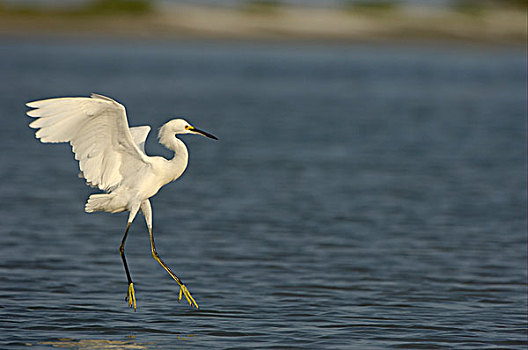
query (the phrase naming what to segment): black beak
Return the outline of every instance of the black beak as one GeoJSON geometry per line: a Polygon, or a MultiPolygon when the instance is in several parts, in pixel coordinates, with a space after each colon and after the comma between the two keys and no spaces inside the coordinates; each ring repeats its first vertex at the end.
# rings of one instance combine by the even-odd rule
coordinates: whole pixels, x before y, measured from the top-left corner
{"type": "Polygon", "coordinates": [[[194,132],[202,135],[215,140],[217,140],[219,139],[215,136],[211,134],[206,132],[193,127],[193,128],[190,130],[194,132]]]}

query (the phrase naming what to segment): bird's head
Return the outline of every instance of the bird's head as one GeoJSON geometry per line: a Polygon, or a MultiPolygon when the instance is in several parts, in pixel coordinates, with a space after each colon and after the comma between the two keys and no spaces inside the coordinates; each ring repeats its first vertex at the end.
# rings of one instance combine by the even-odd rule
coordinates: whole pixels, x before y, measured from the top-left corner
{"type": "Polygon", "coordinates": [[[173,136],[177,134],[186,134],[190,133],[193,134],[197,134],[208,137],[215,140],[219,139],[215,136],[202,130],[196,128],[190,124],[190,123],[183,119],[173,119],[166,123],[160,130],[160,134],[159,135],[161,139],[164,135],[162,134],[170,134],[173,136]]]}

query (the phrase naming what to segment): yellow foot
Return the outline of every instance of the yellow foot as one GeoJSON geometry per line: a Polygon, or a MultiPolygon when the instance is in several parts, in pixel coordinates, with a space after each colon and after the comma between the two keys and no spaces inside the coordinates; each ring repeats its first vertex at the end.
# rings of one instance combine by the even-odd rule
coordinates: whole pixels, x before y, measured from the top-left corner
{"type": "Polygon", "coordinates": [[[190,293],[185,285],[181,284],[180,283],[180,288],[178,301],[181,301],[182,297],[182,293],[185,296],[191,307],[193,307],[193,306],[198,309],[199,307],[198,305],[190,293]]]}
{"type": "Polygon", "coordinates": [[[129,307],[133,307],[134,311],[136,311],[136,302],[135,293],[133,285],[133,283],[130,283],[129,286],[128,290],[127,295],[125,298],[126,301],[128,301],[128,305],[129,307]]]}

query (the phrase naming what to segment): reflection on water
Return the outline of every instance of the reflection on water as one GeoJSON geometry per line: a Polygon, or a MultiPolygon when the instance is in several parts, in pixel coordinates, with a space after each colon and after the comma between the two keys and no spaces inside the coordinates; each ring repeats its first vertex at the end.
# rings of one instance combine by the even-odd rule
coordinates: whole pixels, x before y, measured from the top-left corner
{"type": "Polygon", "coordinates": [[[101,349],[105,350],[112,349],[149,349],[148,344],[139,344],[135,342],[131,341],[116,341],[106,340],[86,339],[78,340],[63,338],[56,341],[39,342],[38,345],[49,345],[56,348],[64,348],[86,350],[92,350],[101,349]]]}
{"type": "MultiPolygon", "coordinates": [[[[84,339],[78,340],[67,338],[61,338],[55,341],[46,341],[38,342],[38,345],[48,345],[57,348],[62,348],[86,350],[92,350],[101,349],[105,350],[112,349],[156,349],[160,347],[153,342],[139,342],[135,340],[122,341],[116,341],[101,339],[84,339]]],[[[188,335],[177,335],[175,340],[182,341],[190,340],[195,335],[190,334],[188,335]]],[[[135,339],[135,335],[132,335],[128,338],[135,339]]],[[[26,343],[27,346],[32,346],[35,344],[26,343]]]]}

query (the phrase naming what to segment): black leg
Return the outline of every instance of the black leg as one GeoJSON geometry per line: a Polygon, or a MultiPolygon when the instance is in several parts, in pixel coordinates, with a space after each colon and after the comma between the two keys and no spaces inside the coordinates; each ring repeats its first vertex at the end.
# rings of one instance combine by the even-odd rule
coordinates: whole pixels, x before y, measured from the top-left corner
{"type": "Polygon", "coordinates": [[[127,278],[129,284],[133,282],[132,281],[127,264],[125,256],[124,247],[131,223],[128,223],[120,246],[119,249],[120,255],[122,259],[127,278]]]}
{"type": "Polygon", "coordinates": [[[133,284],[127,264],[125,256],[124,247],[128,233],[131,225],[130,221],[127,225],[119,250],[122,260],[126,274],[129,286],[126,297],[125,298],[128,302],[129,306],[134,308],[134,312],[136,309],[136,302],[134,289],[133,284]]]}

